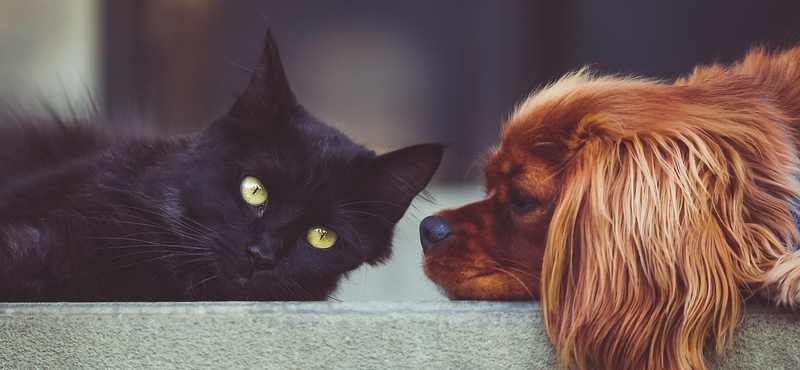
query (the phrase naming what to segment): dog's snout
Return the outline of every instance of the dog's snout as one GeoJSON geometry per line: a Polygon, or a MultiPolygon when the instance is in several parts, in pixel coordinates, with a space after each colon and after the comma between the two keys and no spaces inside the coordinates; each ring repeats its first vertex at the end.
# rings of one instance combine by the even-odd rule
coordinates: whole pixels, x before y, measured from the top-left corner
{"type": "Polygon", "coordinates": [[[452,232],[451,228],[442,218],[435,216],[429,216],[422,220],[420,227],[420,234],[423,251],[426,254],[444,244],[444,241],[448,239],[452,232]]]}

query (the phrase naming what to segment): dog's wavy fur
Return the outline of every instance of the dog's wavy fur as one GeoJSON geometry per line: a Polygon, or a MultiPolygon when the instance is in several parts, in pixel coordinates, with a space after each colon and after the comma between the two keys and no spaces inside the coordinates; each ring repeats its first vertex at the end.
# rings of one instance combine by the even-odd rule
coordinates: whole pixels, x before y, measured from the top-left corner
{"type": "Polygon", "coordinates": [[[729,347],[745,300],[757,294],[789,308],[800,304],[800,252],[793,252],[798,244],[798,228],[792,214],[800,194],[797,150],[800,124],[800,48],[774,53],[757,48],[733,66],[714,65],[696,68],[692,74],[672,84],[630,77],[597,77],[584,70],[569,75],[525,100],[505,126],[501,146],[492,154],[486,166],[487,198],[481,202],[492,219],[469,224],[462,213],[476,211],[474,204],[437,214],[451,227],[453,236],[425,256],[425,272],[454,299],[521,299],[519,285],[529,292],[528,298],[541,298],[548,334],[557,348],[562,367],[613,369],[705,369],[704,347],[721,352],[729,347]],[[479,285],[463,271],[487,264],[496,249],[544,249],[518,264],[514,279],[483,280],[479,285]],[[497,228],[510,223],[502,232],[531,236],[531,229],[542,228],[541,237],[507,238],[502,245],[485,237],[476,245],[463,229],[497,228]],[[515,186],[535,199],[536,204],[521,212],[509,211],[509,191],[515,186]],[[447,252],[467,246],[471,253],[447,252]],[[475,259],[475,249],[490,251],[475,259]]]}

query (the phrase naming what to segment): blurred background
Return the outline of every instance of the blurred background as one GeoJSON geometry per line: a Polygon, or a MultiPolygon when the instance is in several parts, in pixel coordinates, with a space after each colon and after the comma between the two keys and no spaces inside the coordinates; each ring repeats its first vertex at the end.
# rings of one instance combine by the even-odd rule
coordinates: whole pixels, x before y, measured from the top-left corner
{"type": "Polygon", "coordinates": [[[52,107],[55,111],[100,114],[115,122],[131,122],[131,117],[147,119],[166,133],[190,133],[226,111],[248,81],[263,44],[264,30],[270,24],[280,46],[286,72],[300,102],[319,118],[378,152],[422,142],[446,142],[451,144],[430,189],[436,203],[417,202],[399,225],[394,258],[381,267],[366,267],[355,271],[334,296],[342,300],[444,300],[436,288],[422,275],[417,223],[433,211],[481,198],[480,155],[497,143],[501,124],[523,97],[564,73],[588,64],[605,73],[625,73],[670,80],[689,72],[695,64],[735,61],[752,45],[765,44],[777,47],[800,44],[800,0],[665,0],[661,1],[517,0],[490,1],[472,0],[333,1],[315,0],[272,1],[260,0],[0,0],[0,96],[5,103],[33,110],[52,107]]]}

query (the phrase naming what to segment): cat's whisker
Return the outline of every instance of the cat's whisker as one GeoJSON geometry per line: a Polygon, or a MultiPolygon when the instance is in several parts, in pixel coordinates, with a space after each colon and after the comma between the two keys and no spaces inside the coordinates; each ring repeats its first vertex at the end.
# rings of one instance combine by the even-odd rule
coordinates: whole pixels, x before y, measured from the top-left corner
{"type": "Polygon", "coordinates": [[[99,270],[94,272],[94,274],[98,274],[111,271],[119,270],[139,265],[153,262],[166,259],[173,256],[165,255],[160,256],[148,259],[137,261],[130,263],[99,270]]]}
{"type": "Polygon", "coordinates": [[[190,286],[187,290],[192,290],[197,286],[201,284],[205,283],[211,280],[215,279],[219,277],[219,275],[213,275],[200,281],[190,286]]]}
{"type": "MultiPolygon", "coordinates": [[[[200,267],[212,267],[212,261],[210,257],[214,256],[201,256],[206,258],[196,258],[175,262],[166,265],[163,269],[159,270],[165,272],[171,271],[177,268],[199,264],[203,265],[200,267]]],[[[188,275],[183,279],[188,278],[188,275]]]]}
{"type": "Polygon", "coordinates": [[[348,210],[343,211],[346,213],[348,213],[361,214],[380,219],[384,221],[388,224],[393,225],[394,223],[388,219],[380,215],[374,213],[362,211],[348,210]]]}
{"type": "MultiPolygon", "coordinates": [[[[164,249],[146,249],[142,251],[143,253],[147,252],[162,251],[169,251],[189,253],[204,254],[209,254],[206,248],[195,247],[182,245],[159,244],[155,243],[148,244],[131,244],[111,246],[102,248],[102,250],[115,250],[136,248],[149,247],[158,247],[164,249]],[[205,252],[207,253],[200,253],[205,252]]],[[[99,253],[100,249],[94,251],[99,253]]]]}
{"type": "MultiPolygon", "coordinates": [[[[394,223],[382,216],[373,213],[361,211],[347,210],[343,211],[346,213],[352,213],[368,215],[369,216],[378,218],[384,221],[388,224],[393,226],[395,224],[394,223]]],[[[395,231],[400,235],[408,240],[410,240],[407,236],[402,230],[403,229],[396,228],[395,231]]]]}
{"type": "Polygon", "coordinates": [[[251,3],[256,9],[262,17],[263,20],[265,25],[267,25],[270,23],[267,16],[263,10],[257,5],[259,4],[255,2],[251,2],[251,3]]]}
{"type": "Polygon", "coordinates": [[[105,260],[110,261],[125,258],[129,258],[134,256],[151,254],[156,253],[162,254],[159,258],[155,259],[147,260],[147,262],[151,262],[160,259],[167,259],[172,257],[183,256],[208,257],[208,254],[200,253],[188,252],[176,250],[163,250],[145,250],[136,252],[126,253],[119,255],[110,257],[105,260]]]}
{"type": "MultiPolygon", "coordinates": [[[[183,243],[166,242],[161,242],[157,240],[153,240],[133,238],[121,238],[104,239],[106,242],[88,253],[98,253],[107,250],[111,250],[120,247],[119,245],[113,245],[114,243],[125,242],[130,242],[141,243],[134,246],[138,247],[165,247],[186,250],[207,251],[209,248],[199,245],[195,245],[183,243]]],[[[127,246],[123,244],[122,246],[127,246]]]]}
{"type": "MultiPolygon", "coordinates": [[[[183,226],[193,232],[199,237],[203,236],[202,230],[214,232],[214,230],[194,220],[188,219],[183,220],[176,217],[172,217],[168,212],[159,213],[149,209],[130,205],[114,205],[118,208],[125,208],[139,211],[151,214],[160,218],[165,218],[170,221],[183,226]],[[198,227],[203,229],[199,229],[187,223],[191,222],[198,227]]],[[[121,214],[115,211],[108,211],[107,213],[116,214],[130,217],[132,214],[121,214]]],[[[156,226],[162,226],[154,222],[150,222],[151,225],[156,226]]],[[[153,204],[157,204],[156,200],[151,200],[153,204]]],[[[140,218],[144,221],[150,221],[143,218],[140,218]]],[[[150,197],[145,197],[140,195],[140,197],[148,198],[150,197]]]]}
{"type": "Polygon", "coordinates": [[[77,236],[81,239],[92,240],[108,240],[112,241],[117,240],[123,240],[127,238],[134,239],[133,236],[140,235],[166,235],[167,233],[163,231],[140,231],[142,232],[131,233],[120,236],[99,236],[95,237],[89,236],[77,236]]]}
{"type": "Polygon", "coordinates": [[[160,232],[146,231],[148,232],[133,233],[129,234],[119,237],[98,237],[78,236],[78,238],[85,240],[105,240],[106,242],[93,249],[90,253],[94,253],[101,250],[106,249],[107,246],[115,242],[124,241],[130,241],[146,243],[154,243],[153,241],[145,239],[133,238],[131,237],[138,235],[163,235],[167,233],[163,232],[160,232]]]}
{"type": "MultiPolygon", "coordinates": [[[[296,281],[293,279],[289,278],[288,280],[299,288],[309,297],[313,297],[315,296],[310,293],[301,285],[296,281]]],[[[296,292],[293,290],[289,289],[289,291],[293,293],[295,299],[298,299],[296,292]]]]}
{"type": "Polygon", "coordinates": [[[338,206],[341,206],[342,203],[349,202],[353,199],[358,197],[361,195],[357,193],[353,193],[342,199],[341,199],[336,203],[334,203],[338,206]]]}
{"type": "Polygon", "coordinates": [[[182,263],[178,266],[172,266],[177,267],[193,266],[191,271],[184,274],[184,275],[181,279],[189,284],[196,278],[201,278],[206,275],[202,272],[208,270],[212,271],[212,275],[216,276],[215,270],[213,266],[213,261],[210,259],[193,259],[195,260],[186,261],[186,263],[182,263]],[[198,266],[200,267],[193,267],[198,266]]]}
{"type": "Polygon", "coordinates": [[[347,226],[352,230],[354,235],[356,236],[359,241],[359,245],[362,252],[362,255],[367,256],[367,252],[366,250],[359,234],[355,229],[353,226],[348,224],[347,226]]]}
{"type": "Polygon", "coordinates": [[[216,233],[216,230],[213,229],[195,220],[189,219],[190,218],[186,218],[182,220],[176,220],[176,222],[178,222],[194,231],[202,234],[203,231],[212,233],[216,233]],[[190,225],[189,222],[190,222],[196,226],[201,228],[202,229],[198,229],[190,225]]]}
{"type": "Polygon", "coordinates": [[[111,246],[107,246],[93,250],[92,253],[99,253],[103,251],[107,251],[133,249],[137,249],[139,252],[129,253],[124,253],[120,255],[112,256],[111,259],[125,257],[137,254],[156,253],[168,253],[174,255],[185,255],[208,256],[214,255],[206,248],[196,246],[180,244],[166,244],[134,239],[130,239],[126,241],[135,242],[134,244],[123,244],[111,246]]]}
{"type": "MultiPolygon", "coordinates": [[[[157,235],[166,234],[165,232],[142,232],[138,233],[133,233],[120,237],[79,237],[83,239],[94,240],[104,240],[108,241],[92,251],[89,253],[96,253],[96,252],[108,249],[113,249],[116,247],[110,247],[107,245],[117,242],[132,242],[143,243],[135,245],[138,247],[155,246],[161,246],[177,248],[189,250],[189,249],[198,250],[208,250],[205,247],[188,245],[181,243],[174,243],[160,242],[156,240],[152,240],[136,238],[132,238],[129,236],[155,234],[157,235]]],[[[194,240],[195,242],[199,242],[198,240],[194,240]]]]}
{"type": "MultiPolygon", "coordinates": [[[[178,268],[195,264],[202,263],[210,267],[210,259],[204,258],[194,258],[192,259],[184,260],[176,262],[171,262],[164,265],[163,268],[157,270],[152,274],[151,281],[158,277],[161,273],[174,272],[178,268]]],[[[206,257],[213,257],[211,256],[203,256],[206,257]]]]}
{"type": "Polygon", "coordinates": [[[238,67],[245,71],[246,71],[252,74],[252,73],[256,72],[254,71],[256,70],[251,68],[235,62],[227,58],[223,58],[224,61],[236,67],[238,67]]]}
{"type": "MultiPolygon", "coordinates": [[[[106,218],[85,216],[76,216],[74,217],[79,217],[83,219],[91,220],[100,221],[107,223],[113,223],[127,225],[131,225],[145,227],[149,227],[154,228],[170,233],[175,231],[165,226],[160,225],[153,223],[148,223],[132,221],[122,220],[117,219],[113,220],[110,220],[106,218]]],[[[125,216],[130,216],[129,214],[125,216]]]]}
{"type": "MultiPolygon", "coordinates": [[[[394,225],[394,223],[382,216],[368,212],[359,211],[347,210],[344,212],[348,213],[352,213],[363,214],[381,219],[390,225],[394,225]]],[[[396,232],[400,235],[407,240],[410,240],[406,234],[404,233],[402,229],[396,227],[395,232],[396,232]]]]}
{"type": "Polygon", "coordinates": [[[404,179],[400,177],[396,174],[394,173],[390,173],[391,176],[396,180],[402,184],[405,185],[405,188],[409,188],[414,189],[415,187],[410,184],[404,179]]]}
{"type": "Polygon", "coordinates": [[[354,205],[365,204],[379,204],[392,206],[399,209],[403,208],[403,207],[395,203],[386,201],[368,200],[363,200],[365,201],[357,201],[343,204],[339,204],[340,207],[346,207],[354,205]]]}

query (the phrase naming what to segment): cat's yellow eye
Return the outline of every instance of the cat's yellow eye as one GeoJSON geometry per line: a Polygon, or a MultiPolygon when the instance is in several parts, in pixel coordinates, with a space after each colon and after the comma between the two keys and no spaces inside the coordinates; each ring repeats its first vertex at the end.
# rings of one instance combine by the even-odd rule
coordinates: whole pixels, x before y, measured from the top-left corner
{"type": "Polygon", "coordinates": [[[263,205],[267,200],[268,196],[266,190],[258,179],[252,176],[247,176],[242,181],[240,188],[242,197],[248,205],[256,207],[263,205]]]}
{"type": "Polygon", "coordinates": [[[315,248],[320,249],[326,249],[332,247],[336,243],[337,239],[337,235],[332,231],[326,228],[317,226],[310,228],[307,234],[307,240],[310,245],[315,248]]]}

